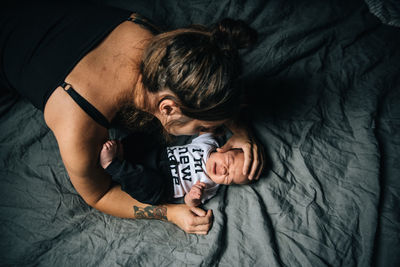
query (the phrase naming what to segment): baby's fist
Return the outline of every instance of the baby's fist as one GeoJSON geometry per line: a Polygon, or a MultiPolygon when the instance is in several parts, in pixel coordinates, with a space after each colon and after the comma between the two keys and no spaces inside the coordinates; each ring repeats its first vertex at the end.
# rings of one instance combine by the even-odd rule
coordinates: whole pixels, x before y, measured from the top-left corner
{"type": "Polygon", "coordinates": [[[200,199],[203,193],[203,191],[206,185],[202,182],[199,182],[199,181],[194,185],[193,185],[189,193],[190,197],[193,199],[200,199]]]}

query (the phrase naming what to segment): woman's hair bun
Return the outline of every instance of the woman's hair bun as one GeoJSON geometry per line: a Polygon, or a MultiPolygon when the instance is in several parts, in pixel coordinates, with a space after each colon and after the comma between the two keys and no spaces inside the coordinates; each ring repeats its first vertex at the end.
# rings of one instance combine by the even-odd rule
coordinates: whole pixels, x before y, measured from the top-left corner
{"type": "Polygon", "coordinates": [[[220,21],[212,26],[210,30],[211,34],[212,41],[223,50],[229,50],[227,51],[235,50],[248,47],[254,44],[257,40],[257,32],[249,26],[242,20],[236,20],[229,18],[225,18],[220,21]]]}

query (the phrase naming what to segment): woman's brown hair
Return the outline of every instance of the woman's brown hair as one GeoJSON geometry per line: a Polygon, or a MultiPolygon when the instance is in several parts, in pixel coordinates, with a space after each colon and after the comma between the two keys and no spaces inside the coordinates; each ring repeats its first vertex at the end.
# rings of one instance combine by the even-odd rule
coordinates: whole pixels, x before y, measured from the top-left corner
{"type": "Polygon", "coordinates": [[[159,34],[152,39],[142,58],[141,69],[143,85],[150,92],[157,92],[167,89],[173,92],[178,99],[173,99],[179,106],[183,114],[190,118],[209,121],[228,119],[238,111],[240,104],[240,88],[237,83],[237,79],[241,72],[241,66],[238,49],[248,47],[256,41],[257,33],[241,20],[235,20],[226,18],[210,27],[195,25],[159,34]]]}

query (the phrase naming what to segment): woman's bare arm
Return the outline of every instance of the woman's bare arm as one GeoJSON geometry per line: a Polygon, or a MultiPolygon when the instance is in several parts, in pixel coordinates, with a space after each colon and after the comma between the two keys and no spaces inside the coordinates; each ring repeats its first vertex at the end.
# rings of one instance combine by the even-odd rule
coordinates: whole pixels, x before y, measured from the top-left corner
{"type": "Polygon", "coordinates": [[[150,205],[142,203],[134,199],[122,190],[118,184],[112,184],[109,176],[105,173],[103,169],[97,168],[92,170],[88,169],[84,170],[89,175],[82,177],[74,175],[70,175],[71,181],[78,192],[85,200],[89,205],[105,213],[124,218],[149,219],[153,219],[164,220],[172,222],[188,233],[203,234],[207,234],[211,227],[212,219],[212,214],[211,209],[207,212],[199,208],[189,207],[183,204],[179,205],[174,204],[160,205],[150,205]]]}

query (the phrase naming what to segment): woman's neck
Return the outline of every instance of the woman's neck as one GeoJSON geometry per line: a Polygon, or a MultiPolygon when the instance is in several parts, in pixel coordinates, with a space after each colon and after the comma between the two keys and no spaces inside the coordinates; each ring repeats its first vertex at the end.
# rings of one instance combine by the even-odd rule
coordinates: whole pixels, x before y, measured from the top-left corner
{"type": "Polygon", "coordinates": [[[139,74],[134,87],[132,91],[131,98],[132,99],[129,99],[137,109],[148,112],[149,106],[148,100],[150,94],[146,91],[142,82],[142,76],[143,75],[139,74]]]}

